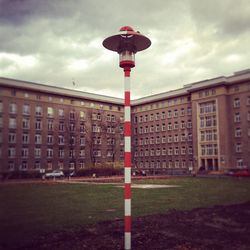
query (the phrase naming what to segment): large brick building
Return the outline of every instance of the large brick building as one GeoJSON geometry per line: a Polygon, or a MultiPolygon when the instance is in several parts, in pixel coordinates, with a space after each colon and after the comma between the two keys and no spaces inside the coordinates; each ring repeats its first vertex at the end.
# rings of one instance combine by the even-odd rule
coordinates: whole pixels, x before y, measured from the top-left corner
{"type": "MultiPolygon", "coordinates": [[[[132,125],[133,137],[132,142],[133,168],[153,173],[168,173],[197,171],[201,168],[207,170],[226,170],[232,168],[250,167],[250,70],[244,70],[227,77],[220,77],[186,85],[180,89],[142,98],[132,101],[132,125]]],[[[116,164],[123,162],[123,100],[118,98],[104,96],[18,80],[4,78],[0,78],[0,171],[5,172],[17,170],[28,171],[33,171],[57,169],[81,169],[95,165],[116,164]]]]}

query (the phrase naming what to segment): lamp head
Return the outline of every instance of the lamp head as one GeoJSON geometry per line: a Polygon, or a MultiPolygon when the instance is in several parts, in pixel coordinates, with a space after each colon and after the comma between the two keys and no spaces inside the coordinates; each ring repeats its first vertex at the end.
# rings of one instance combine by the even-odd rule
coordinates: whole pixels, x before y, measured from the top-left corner
{"type": "Polygon", "coordinates": [[[103,42],[103,46],[109,50],[117,52],[120,56],[120,67],[125,68],[125,67],[129,67],[131,68],[135,66],[135,60],[134,55],[138,52],[146,49],[151,45],[151,41],[147,37],[143,35],[139,32],[135,32],[133,28],[129,26],[124,26],[120,28],[119,33],[110,37],[106,38],[103,42]]]}

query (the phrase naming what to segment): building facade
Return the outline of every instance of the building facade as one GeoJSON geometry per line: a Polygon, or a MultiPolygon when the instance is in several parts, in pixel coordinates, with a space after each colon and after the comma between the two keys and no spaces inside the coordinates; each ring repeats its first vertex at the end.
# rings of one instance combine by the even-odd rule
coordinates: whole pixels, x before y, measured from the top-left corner
{"type": "MultiPolygon", "coordinates": [[[[186,85],[180,89],[143,98],[132,101],[132,141],[133,169],[154,173],[168,174],[182,172],[196,172],[200,169],[210,171],[225,171],[232,168],[250,168],[250,70],[244,70],[227,77],[220,77],[186,85]]],[[[113,164],[122,164],[124,151],[123,128],[123,100],[121,99],[22,81],[4,78],[0,78],[0,172],[20,170],[25,171],[33,171],[58,169],[82,169],[97,165],[113,164]]]]}

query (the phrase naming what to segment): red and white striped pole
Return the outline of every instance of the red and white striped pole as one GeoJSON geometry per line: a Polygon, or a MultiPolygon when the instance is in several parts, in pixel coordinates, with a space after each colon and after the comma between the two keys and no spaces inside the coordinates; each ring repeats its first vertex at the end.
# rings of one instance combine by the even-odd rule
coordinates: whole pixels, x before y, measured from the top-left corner
{"type": "Polygon", "coordinates": [[[125,234],[124,236],[125,240],[125,250],[131,250],[131,119],[130,96],[130,74],[131,68],[135,67],[135,60],[134,55],[138,52],[147,49],[151,45],[151,41],[145,36],[140,33],[129,26],[124,26],[120,28],[119,34],[114,35],[107,38],[103,42],[103,46],[108,49],[112,51],[118,52],[120,58],[120,62],[119,66],[124,69],[124,81],[125,89],[124,93],[125,97],[124,107],[124,136],[125,140],[124,161],[124,202],[125,213],[124,217],[125,227],[124,226],[125,234]]]}
{"type": "Polygon", "coordinates": [[[130,73],[131,69],[129,67],[125,67],[127,68],[124,68],[124,136],[125,140],[124,161],[124,177],[125,175],[124,182],[124,236],[125,250],[130,250],[131,248],[131,118],[130,95],[130,73]]]}

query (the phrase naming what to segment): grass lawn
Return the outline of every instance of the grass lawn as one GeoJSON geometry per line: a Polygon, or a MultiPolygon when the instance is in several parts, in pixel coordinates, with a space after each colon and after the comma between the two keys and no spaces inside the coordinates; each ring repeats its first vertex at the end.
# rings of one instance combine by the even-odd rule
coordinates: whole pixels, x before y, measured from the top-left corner
{"type": "MultiPolygon", "coordinates": [[[[0,248],[5,247],[24,246],[32,238],[44,233],[51,233],[54,231],[65,230],[85,224],[95,223],[102,220],[113,220],[117,218],[123,218],[123,189],[111,184],[68,184],[48,182],[39,184],[12,184],[0,185],[0,248]]],[[[223,205],[241,203],[250,200],[250,179],[224,178],[191,178],[177,178],[162,180],[153,180],[137,181],[136,183],[180,185],[175,188],[149,189],[133,189],[132,208],[132,212],[133,216],[138,216],[151,214],[164,213],[170,209],[186,210],[198,207],[210,207],[216,205],[223,205]]]]}

